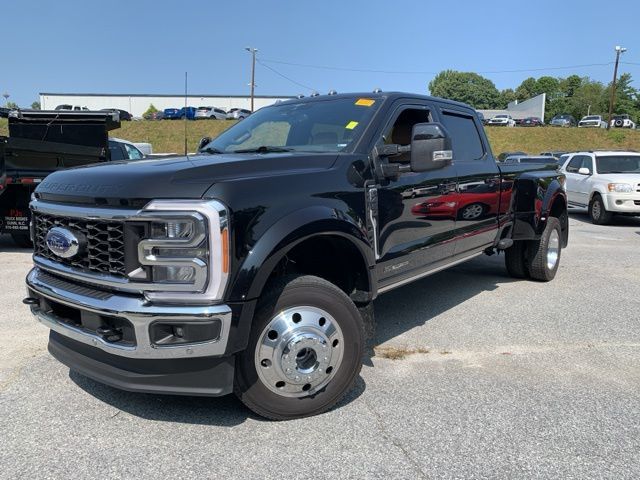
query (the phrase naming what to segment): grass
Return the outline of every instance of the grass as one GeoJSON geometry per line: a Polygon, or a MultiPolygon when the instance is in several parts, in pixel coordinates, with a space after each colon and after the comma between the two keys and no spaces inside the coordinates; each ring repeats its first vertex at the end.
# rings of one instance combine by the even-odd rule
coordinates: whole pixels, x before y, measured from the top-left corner
{"type": "Polygon", "coordinates": [[[384,347],[378,347],[374,348],[375,355],[386,359],[395,360],[401,360],[405,358],[410,355],[419,354],[426,354],[430,353],[430,350],[422,347],[416,348],[399,347],[391,346],[386,346],[384,347]]]}
{"type": "MultiPolygon", "coordinates": [[[[543,151],[554,150],[570,151],[600,149],[628,149],[640,151],[640,130],[627,130],[615,129],[610,131],[598,129],[556,128],[549,127],[515,128],[487,127],[486,131],[495,156],[501,152],[521,150],[531,154],[538,154],[543,151]]],[[[145,121],[123,122],[120,129],[112,131],[110,135],[136,142],[148,142],[152,144],[154,153],[182,153],[184,149],[184,121],[145,121]]],[[[231,126],[235,122],[222,120],[187,121],[187,142],[189,151],[194,152],[202,136],[215,136],[231,126]]],[[[7,135],[7,119],[0,119],[0,135],[7,135]]]]}

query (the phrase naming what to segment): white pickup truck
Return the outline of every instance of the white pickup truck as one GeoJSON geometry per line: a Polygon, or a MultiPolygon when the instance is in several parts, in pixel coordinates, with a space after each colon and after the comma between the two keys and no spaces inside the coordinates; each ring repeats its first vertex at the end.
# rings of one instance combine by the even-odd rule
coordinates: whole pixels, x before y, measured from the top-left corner
{"type": "Polygon", "coordinates": [[[607,122],[602,119],[602,116],[598,115],[589,115],[583,117],[578,124],[578,128],[607,128],[607,122]]]}
{"type": "Polygon", "coordinates": [[[640,153],[636,152],[616,151],[596,151],[592,152],[577,152],[566,155],[561,171],[566,175],[566,188],[569,207],[587,208],[592,221],[600,225],[610,223],[615,214],[640,216],[640,153]]]}

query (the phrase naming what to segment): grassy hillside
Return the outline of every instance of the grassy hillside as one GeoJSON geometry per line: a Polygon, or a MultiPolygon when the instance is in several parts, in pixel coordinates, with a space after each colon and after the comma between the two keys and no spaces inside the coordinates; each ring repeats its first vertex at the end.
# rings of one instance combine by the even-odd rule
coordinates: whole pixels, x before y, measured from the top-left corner
{"type": "MultiPolygon", "coordinates": [[[[534,155],[547,150],[565,150],[570,151],[612,148],[613,149],[630,149],[640,151],[640,130],[631,131],[618,129],[609,131],[598,129],[556,128],[547,127],[537,128],[521,128],[487,127],[486,131],[495,154],[505,151],[521,150],[534,155]]],[[[151,142],[155,153],[173,152],[180,153],[184,151],[184,121],[139,121],[137,122],[123,122],[122,128],[111,132],[113,136],[137,142],[151,142]]],[[[187,121],[187,139],[189,151],[194,151],[200,138],[204,136],[216,136],[235,122],[220,120],[187,121]]],[[[0,135],[7,135],[7,126],[6,119],[0,119],[0,135]]]]}

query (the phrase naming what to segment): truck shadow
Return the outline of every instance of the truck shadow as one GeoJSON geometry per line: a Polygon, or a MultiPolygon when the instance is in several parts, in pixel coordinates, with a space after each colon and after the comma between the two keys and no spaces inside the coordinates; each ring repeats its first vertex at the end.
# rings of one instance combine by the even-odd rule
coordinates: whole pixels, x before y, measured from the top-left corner
{"type": "Polygon", "coordinates": [[[10,235],[6,234],[2,234],[4,235],[0,235],[0,252],[23,252],[30,253],[34,250],[31,248],[22,248],[17,246],[10,235]]]}
{"type": "MultiPolygon", "coordinates": [[[[242,424],[248,419],[266,422],[270,421],[256,415],[243,405],[233,394],[222,397],[209,397],[147,394],[122,391],[97,382],[74,371],[69,371],[69,378],[81,389],[95,398],[123,412],[147,420],[212,426],[231,427],[242,424]]],[[[331,410],[339,409],[357,399],[367,389],[363,377],[358,377],[354,388],[337,404],[331,410]]]]}
{"type": "Polygon", "coordinates": [[[379,345],[431,320],[441,314],[484,292],[496,290],[502,284],[517,281],[508,276],[504,263],[504,255],[497,255],[490,257],[483,256],[404,286],[380,296],[374,303],[376,323],[376,331],[372,344],[379,345]]]}
{"type": "MultiPolygon", "coordinates": [[[[374,344],[380,344],[413,328],[425,324],[433,318],[483,292],[495,290],[502,284],[513,281],[507,275],[504,265],[504,257],[500,256],[482,257],[400,288],[379,297],[374,304],[377,325],[374,344]]],[[[71,370],[69,377],[80,388],[99,400],[131,415],[150,420],[202,425],[231,426],[238,425],[249,419],[265,421],[246,408],[232,395],[224,397],[198,397],[146,394],[126,392],[104,385],[71,370]]],[[[332,409],[339,409],[354,401],[364,393],[367,384],[360,375],[353,390],[332,409]]],[[[365,365],[372,366],[371,357],[374,351],[370,349],[364,360],[365,365]]]]}

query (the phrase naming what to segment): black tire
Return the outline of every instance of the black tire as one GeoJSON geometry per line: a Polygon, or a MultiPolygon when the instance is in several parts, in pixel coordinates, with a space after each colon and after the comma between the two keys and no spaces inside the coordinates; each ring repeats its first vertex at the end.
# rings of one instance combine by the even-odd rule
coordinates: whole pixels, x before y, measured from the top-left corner
{"type": "Polygon", "coordinates": [[[521,279],[528,278],[527,255],[527,242],[523,241],[514,241],[513,245],[509,248],[505,250],[505,265],[510,276],[516,278],[521,279]]]}
{"type": "Polygon", "coordinates": [[[14,242],[18,247],[23,248],[33,248],[33,244],[31,241],[29,234],[19,233],[12,233],[11,236],[14,242]]]}
{"type": "Polygon", "coordinates": [[[529,250],[528,254],[529,262],[528,268],[530,277],[535,280],[547,282],[552,280],[555,276],[559,267],[562,248],[562,234],[560,222],[556,217],[549,217],[546,225],[540,240],[529,242],[528,248],[529,250]]]}
{"type": "Polygon", "coordinates": [[[361,368],[365,344],[365,335],[362,319],[356,306],[344,292],[328,281],[314,276],[286,276],[270,284],[257,307],[247,348],[237,356],[234,392],[247,407],[260,416],[274,420],[287,420],[316,415],[325,412],[342,399],[345,394],[353,388],[361,368]],[[266,386],[256,368],[256,353],[259,341],[264,338],[264,331],[274,318],[286,310],[307,306],[320,309],[330,314],[341,329],[343,340],[343,348],[341,362],[330,378],[327,384],[310,395],[294,397],[282,396],[266,386]]]}
{"type": "Polygon", "coordinates": [[[613,214],[605,209],[603,200],[599,194],[595,194],[589,203],[588,212],[593,224],[604,225],[611,223],[613,218],[613,214]]]}

